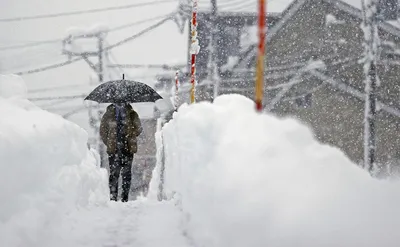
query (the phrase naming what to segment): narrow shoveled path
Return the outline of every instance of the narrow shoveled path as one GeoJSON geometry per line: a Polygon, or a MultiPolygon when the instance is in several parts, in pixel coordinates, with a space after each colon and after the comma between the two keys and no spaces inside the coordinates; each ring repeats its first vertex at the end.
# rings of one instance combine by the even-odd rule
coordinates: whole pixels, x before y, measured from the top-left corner
{"type": "Polygon", "coordinates": [[[142,199],[137,201],[131,201],[127,203],[115,202],[111,202],[106,205],[93,207],[89,209],[85,208],[65,215],[61,220],[61,224],[52,230],[57,233],[45,241],[44,246],[87,247],[128,247],[132,246],[139,247],[191,247],[190,241],[184,236],[183,215],[173,203],[168,201],[160,202],[142,199]]]}

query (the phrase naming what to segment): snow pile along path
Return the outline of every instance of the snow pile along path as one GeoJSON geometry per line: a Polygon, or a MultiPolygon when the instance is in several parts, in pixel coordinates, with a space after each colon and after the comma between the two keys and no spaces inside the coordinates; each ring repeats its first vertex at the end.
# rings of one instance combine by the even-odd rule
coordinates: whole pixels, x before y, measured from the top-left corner
{"type": "Polygon", "coordinates": [[[216,247],[271,246],[290,247],[297,246],[352,247],[356,246],[393,247],[398,246],[400,242],[398,231],[400,227],[400,183],[396,181],[381,181],[371,178],[366,172],[350,162],[338,149],[318,143],[308,128],[293,119],[278,119],[272,116],[257,114],[252,101],[242,96],[234,95],[225,95],[217,98],[214,103],[200,103],[188,106],[184,104],[175,115],[173,120],[163,128],[165,155],[165,182],[166,196],[178,199],[184,212],[188,215],[187,221],[188,235],[200,246],[211,246],[216,247]]]}
{"type": "Polygon", "coordinates": [[[0,80],[0,138],[0,236],[0,246],[42,246],[52,235],[57,227],[61,216],[83,206],[102,204],[108,202],[107,174],[105,170],[99,168],[98,162],[92,151],[87,148],[87,134],[83,129],[59,116],[40,109],[26,99],[26,88],[23,80],[19,77],[11,75],[7,76],[1,75],[0,80]]]}

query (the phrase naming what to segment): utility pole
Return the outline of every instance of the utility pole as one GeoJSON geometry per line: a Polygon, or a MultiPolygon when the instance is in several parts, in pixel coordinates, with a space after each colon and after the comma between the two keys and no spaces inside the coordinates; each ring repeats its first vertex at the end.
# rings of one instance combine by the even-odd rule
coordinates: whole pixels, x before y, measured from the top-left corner
{"type": "MultiPolygon", "coordinates": [[[[376,160],[375,161],[376,150],[376,128],[375,124],[376,118],[376,105],[377,71],[377,62],[380,44],[378,29],[377,16],[379,1],[377,0],[367,0],[365,5],[364,0],[362,1],[363,15],[363,28],[365,39],[364,45],[365,51],[364,65],[365,81],[365,106],[364,129],[364,168],[367,169],[373,176],[376,160]]],[[[382,167],[377,167],[378,171],[382,167]]]]}
{"type": "MultiPolygon", "coordinates": [[[[97,118],[95,124],[95,130],[96,140],[101,159],[101,167],[105,167],[105,163],[106,155],[104,145],[101,140],[100,135],[100,124],[102,117],[104,113],[101,109],[99,104],[97,104],[96,108],[97,114],[97,118]]],[[[101,85],[104,81],[104,33],[100,32],[97,37],[98,41],[98,63],[97,70],[99,82],[101,85]]]]}
{"type": "Polygon", "coordinates": [[[98,33],[98,69],[98,75],[100,84],[104,82],[104,68],[103,64],[104,52],[103,44],[104,46],[104,39],[102,33],[98,33]]]}
{"type": "Polygon", "coordinates": [[[376,149],[376,128],[375,124],[376,118],[376,81],[377,77],[376,64],[372,61],[369,66],[370,66],[368,73],[369,81],[369,85],[365,86],[370,88],[366,90],[365,113],[365,138],[366,136],[365,143],[365,163],[366,167],[371,174],[374,168],[375,163],[376,149]]]}
{"type": "MultiPolygon", "coordinates": [[[[63,53],[68,55],[70,57],[75,56],[79,56],[83,58],[88,64],[96,73],[98,78],[98,83],[95,84],[100,84],[104,82],[104,55],[105,51],[104,46],[105,31],[99,31],[99,32],[76,36],[71,35],[64,40],[63,45],[63,53]],[[76,52],[72,50],[68,50],[68,45],[72,45],[74,40],[81,39],[93,39],[97,39],[97,51],[93,52],[76,52]],[[98,62],[95,65],[88,57],[97,57],[98,62]]],[[[88,112],[89,116],[89,122],[95,133],[94,144],[97,148],[101,158],[101,167],[105,167],[106,155],[104,146],[100,138],[100,124],[103,113],[100,107],[100,103],[94,106],[89,102],[88,112]]]]}
{"type": "Polygon", "coordinates": [[[211,12],[209,25],[210,29],[210,33],[209,52],[208,75],[208,80],[213,83],[214,87],[213,94],[213,99],[214,99],[218,96],[219,84],[219,80],[217,62],[217,51],[216,53],[218,38],[218,30],[217,25],[218,27],[217,14],[217,0],[211,0],[211,12]]]}

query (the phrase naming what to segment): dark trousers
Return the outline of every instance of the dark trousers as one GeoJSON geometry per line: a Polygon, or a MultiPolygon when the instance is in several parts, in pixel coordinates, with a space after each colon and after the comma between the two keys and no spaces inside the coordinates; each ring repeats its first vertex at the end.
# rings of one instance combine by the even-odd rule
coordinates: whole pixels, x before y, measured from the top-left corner
{"type": "Polygon", "coordinates": [[[109,161],[110,173],[109,177],[110,199],[116,201],[117,201],[118,195],[118,180],[121,173],[122,179],[122,187],[121,202],[128,202],[129,193],[131,185],[132,174],[131,173],[132,167],[133,155],[124,154],[120,155],[116,154],[109,154],[109,161]]]}

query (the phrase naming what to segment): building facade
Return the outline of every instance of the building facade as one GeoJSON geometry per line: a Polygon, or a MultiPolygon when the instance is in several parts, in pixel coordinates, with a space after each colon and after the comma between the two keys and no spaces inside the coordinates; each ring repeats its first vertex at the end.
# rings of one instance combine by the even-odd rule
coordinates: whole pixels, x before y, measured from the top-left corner
{"type": "MultiPolygon", "coordinates": [[[[319,141],[340,148],[355,164],[362,164],[364,139],[364,73],[362,64],[364,35],[361,28],[362,20],[362,12],[358,7],[340,0],[296,0],[282,13],[273,15],[268,21],[264,106],[266,110],[280,117],[295,117],[310,127],[319,141]]],[[[389,164],[396,169],[400,164],[400,104],[399,100],[400,90],[399,78],[400,74],[400,30],[398,26],[396,1],[381,1],[380,12],[379,31],[382,51],[379,59],[378,72],[380,80],[378,91],[377,136],[377,163],[385,166],[389,164]]],[[[247,16],[241,17],[224,15],[225,21],[219,20],[218,29],[223,40],[219,42],[217,48],[218,61],[220,69],[220,94],[238,93],[253,99],[256,55],[255,43],[243,47],[237,40],[237,36],[242,36],[246,29],[255,23],[255,15],[251,18],[247,16]],[[238,32],[228,31],[233,35],[225,35],[229,23],[235,23],[234,27],[238,32]],[[221,69],[232,59],[236,61],[225,70],[221,69]]],[[[201,38],[209,36],[209,31],[199,29],[199,44],[203,44],[197,66],[197,73],[199,80],[197,87],[197,100],[212,100],[212,86],[202,83],[207,76],[208,42],[201,38]]],[[[183,89],[180,96],[182,102],[189,102],[188,93],[183,89]]],[[[199,18],[199,27],[201,27],[201,18],[199,18]]]]}

